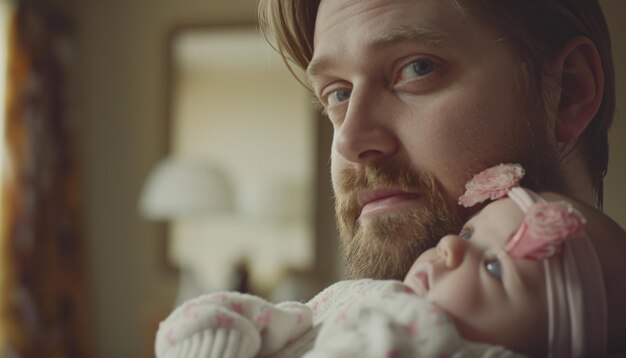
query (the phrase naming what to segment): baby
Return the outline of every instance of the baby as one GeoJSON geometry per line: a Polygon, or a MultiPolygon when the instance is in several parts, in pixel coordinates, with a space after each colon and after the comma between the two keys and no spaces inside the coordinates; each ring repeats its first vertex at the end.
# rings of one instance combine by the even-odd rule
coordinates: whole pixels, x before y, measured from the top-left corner
{"type": "Polygon", "coordinates": [[[437,246],[419,256],[403,282],[368,280],[342,281],[327,288],[306,304],[289,302],[273,305],[257,297],[235,293],[217,293],[191,300],[174,311],[160,326],[155,347],[158,357],[245,357],[264,356],[287,357],[356,357],[471,356],[512,357],[521,354],[529,356],[572,357],[599,356],[624,349],[626,340],[626,280],[621,278],[626,252],[626,235],[622,229],[599,211],[552,193],[538,194],[518,186],[524,172],[519,165],[500,165],[482,172],[466,185],[466,192],[458,202],[465,206],[472,206],[487,200],[493,200],[466,223],[460,233],[442,238],[437,246]]]}

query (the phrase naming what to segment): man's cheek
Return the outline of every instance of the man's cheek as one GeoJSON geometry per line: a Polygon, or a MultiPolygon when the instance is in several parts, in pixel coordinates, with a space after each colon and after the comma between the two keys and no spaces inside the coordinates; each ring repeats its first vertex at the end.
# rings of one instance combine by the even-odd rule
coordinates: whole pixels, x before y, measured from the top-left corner
{"type": "Polygon", "coordinates": [[[338,154],[334,149],[334,143],[333,146],[330,158],[330,171],[333,190],[336,193],[338,193],[339,187],[340,174],[341,170],[340,162],[342,161],[338,154]]]}

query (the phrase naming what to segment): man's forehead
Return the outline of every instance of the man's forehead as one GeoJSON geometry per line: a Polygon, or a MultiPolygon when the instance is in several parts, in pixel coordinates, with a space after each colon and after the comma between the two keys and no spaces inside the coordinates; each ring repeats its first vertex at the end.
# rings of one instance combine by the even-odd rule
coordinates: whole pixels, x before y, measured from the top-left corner
{"type": "Polygon", "coordinates": [[[445,42],[456,42],[455,46],[469,41],[470,37],[495,40],[498,36],[474,18],[466,15],[450,0],[322,0],[317,15],[314,36],[314,51],[313,58],[336,56],[352,49],[369,49],[376,52],[382,46],[404,40],[411,40],[428,43],[445,42]]]}
{"type": "Polygon", "coordinates": [[[404,41],[418,42],[428,44],[434,44],[452,40],[455,34],[464,34],[462,16],[450,6],[448,0],[322,0],[319,9],[315,27],[314,40],[314,52],[312,60],[307,71],[309,76],[313,76],[330,66],[337,56],[341,56],[351,49],[363,50],[373,52],[380,51],[391,45],[404,41]]]}
{"type": "Polygon", "coordinates": [[[318,36],[328,32],[332,33],[334,28],[340,26],[356,27],[361,26],[361,30],[367,30],[362,34],[374,36],[375,41],[379,36],[387,36],[378,33],[383,32],[388,32],[392,35],[398,32],[404,32],[408,28],[416,28],[427,29],[432,32],[451,32],[452,28],[461,29],[459,19],[462,15],[458,8],[451,5],[450,0],[322,0],[319,7],[316,20],[314,42],[319,41],[318,36]]]}

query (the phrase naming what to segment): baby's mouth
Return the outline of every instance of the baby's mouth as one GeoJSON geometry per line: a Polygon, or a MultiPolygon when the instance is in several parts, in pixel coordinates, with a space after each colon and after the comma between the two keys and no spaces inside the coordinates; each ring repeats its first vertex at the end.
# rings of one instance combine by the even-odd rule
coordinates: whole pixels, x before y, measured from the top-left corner
{"type": "Polygon", "coordinates": [[[416,274],[417,277],[420,282],[427,292],[429,289],[429,283],[428,276],[426,272],[420,272],[416,274]]]}
{"type": "Polygon", "coordinates": [[[414,281],[416,284],[415,290],[417,294],[421,296],[425,295],[429,291],[430,287],[430,281],[431,283],[430,277],[431,265],[428,264],[418,270],[414,275],[414,281]]]}

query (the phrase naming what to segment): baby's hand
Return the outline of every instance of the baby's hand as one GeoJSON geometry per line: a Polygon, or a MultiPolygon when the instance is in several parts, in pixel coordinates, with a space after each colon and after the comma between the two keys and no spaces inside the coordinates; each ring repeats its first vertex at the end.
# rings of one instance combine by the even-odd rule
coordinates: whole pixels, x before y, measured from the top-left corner
{"type": "Polygon", "coordinates": [[[281,303],[275,306],[258,297],[234,292],[222,292],[202,296],[188,301],[173,311],[160,325],[155,344],[156,357],[251,357],[269,354],[282,348],[292,339],[296,338],[311,326],[311,312],[305,305],[294,302],[281,303]]]}

